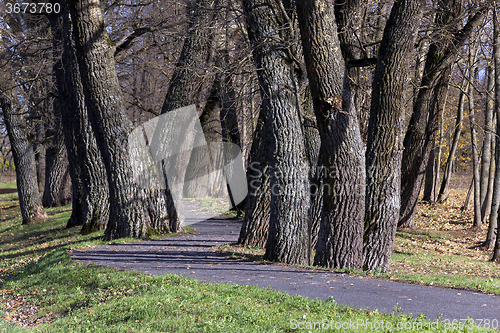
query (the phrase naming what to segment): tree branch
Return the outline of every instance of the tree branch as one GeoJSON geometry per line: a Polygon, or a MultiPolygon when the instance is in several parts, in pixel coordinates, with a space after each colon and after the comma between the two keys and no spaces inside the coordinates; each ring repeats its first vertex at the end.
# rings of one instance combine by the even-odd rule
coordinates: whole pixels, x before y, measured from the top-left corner
{"type": "Polygon", "coordinates": [[[365,67],[369,66],[374,65],[377,63],[377,58],[373,57],[371,58],[366,58],[350,60],[346,62],[347,67],[351,68],[354,67],[365,67]]]}
{"type": "Polygon", "coordinates": [[[114,56],[116,57],[121,53],[126,50],[129,49],[133,41],[138,37],[146,33],[154,31],[151,28],[147,27],[142,27],[140,28],[134,29],[133,31],[122,38],[118,41],[116,42],[115,47],[114,56]]]}
{"type": "Polygon", "coordinates": [[[181,25],[187,22],[185,19],[181,21],[170,24],[162,26],[163,25],[158,25],[154,27],[138,27],[134,29],[134,30],[115,42],[115,46],[114,57],[117,57],[125,51],[129,49],[135,39],[146,33],[153,32],[165,29],[169,29],[179,25],[181,25]]]}
{"type": "Polygon", "coordinates": [[[479,9],[474,15],[460,31],[454,36],[453,41],[449,45],[442,58],[438,65],[433,69],[432,69],[430,73],[435,73],[444,70],[450,63],[454,61],[456,56],[470,36],[474,30],[479,24],[483,18],[489,10],[493,1],[489,1],[486,5],[479,9]]]}

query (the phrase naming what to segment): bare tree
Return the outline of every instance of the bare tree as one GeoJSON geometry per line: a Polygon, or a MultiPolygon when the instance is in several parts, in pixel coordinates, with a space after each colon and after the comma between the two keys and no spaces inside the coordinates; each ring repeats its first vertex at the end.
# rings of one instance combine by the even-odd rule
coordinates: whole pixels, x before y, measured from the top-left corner
{"type": "Polygon", "coordinates": [[[58,106],[61,119],[61,126],[68,158],[68,166],[72,184],[73,201],[72,206],[72,214],[67,223],[67,227],[82,226],[82,232],[87,233],[102,230],[106,227],[109,216],[108,186],[106,172],[90,121],[81,80],[81,76],[76,53],[76,47],[73,32],[73,26],[68,6],[64,4],[61,15],[49,15],[53,39],[53,55],[54,61],[53,70],[55,75],[58,93],[58,106]]]}
{"type": "Polygon", "coordinates": [[[305,153],[303,130],[300,118],[300,108],[298,84],[294,76],[296,56],[291,50],[290,44],[295,42],[293,24],[290,18],[292,7],[284,8],[282,1],[270,0],[249,1],[245,0],[243,4],[247,19],[248,34],[254,48],[254,59],[258,72],[264,117],[264,127],[270,131],[262,133],[270,138],[270,153],[268,159],[269,163],[271,199],[270,204],[270,225],[265,257],[270,260],[288,263],[303,264],[308,263],[308,216],[310,203],[308,165],[305,153]]]}
{"type": "MultiPolygon", "coordinates": [[[[0,105],[3,111],[4,123],[8,133],[13,157],[16,170],[16,179],[23,224],[30,224],[48,218],[48,216],[43,208],[37,182],[35,158],[32,144],[28,141],[27,125],[22,108],[14,104],[13,87],[13,82],[9,71],[3,71],[0,75],[0,105]]],[[[6,66],[6,58],[1,57],[2,65],[6,66]]]]}
{"type": "Polygon", "coordinates": [[[113,239],[123,237],[137,237],[146,235],[148,228],[160,222],[160,230],[168,229],[161,223],[166,223],[163,210],[149,210],[146,205],[156,206],[161,199],[160,193],[143,193],[133,181],[131,163],[131,156],[128,149],[128,136],[133,130],[132,123],[125,113],[124,101],[115,66],[114,54],[116,50],[111,43],[103,21],[99,0],[83,0],[69,3],[73,25],[78,62],[80,69],[81,79],[90,121],[95,134],[97,143],[105,165],[109,188],[110,212],[109,219],[105,233],[105,239],[113,239]],[[146,195],[150,197],[145,203],[142,199],[146,195]]]}
{"type": "MultiPolygon", "coordinates": [[[[493,24],[494,28],[493,37],[493,58],[495,70],[495,74],[500,72],[500,26],[497,6],[495,5],[493,9],[493,24]]],[[[496,222],[491,222],[490,228],[492,233],[491,238],[496,239],[494,242],[495,244],[493,252],[492,261],[500,262],[500,238],[498,230],[498,212],[497,217],[496,222]],[[493,235],[496,228],[496,237],[493,235]]],[[[494,107],[497,118],[497,125],[496,123],[497,134],[500,133],[500,75],[495,75],[494,107]]],[[[496,148],[496,152],[495,156],[496,160],[496,171],[494,193],[498,198],[500,194],[500,140],[497,135],[496,148]]],[[[500,201],[500,200],[493,200],[496,202],[500,201]]],[[[498,211],[498,205],[495,209],[498,211]]]]}
{"type": "Polygon", "coordinates": [[[419,0],[408,0],[395,2],[386,26],[379,53],[373,81],[373,88],[366,161],[367,177],[364,245],[364,270],[371,270],[379,269],[383,272],[387,272],[393,247],[400,206],[400,181],[401,161],[403,146],[405,99],[405,86],[409,71],[409,60],[422,13],[423,7],[423,2],[419,0]]]}
{"type": "Polygon", "coordinates": [[[323,171],[324,198],[314,264],[322,266],[340,268],[361,268],[362,256],[362,224],[364,201],[364,158],[357,114],[351,92],[352,82],[344,78],[345,71],[335,19],[334,7],[327,1],[296,1],[304,54],[316,119],[321,140],[322,157],[318,165],[323,171]]]}

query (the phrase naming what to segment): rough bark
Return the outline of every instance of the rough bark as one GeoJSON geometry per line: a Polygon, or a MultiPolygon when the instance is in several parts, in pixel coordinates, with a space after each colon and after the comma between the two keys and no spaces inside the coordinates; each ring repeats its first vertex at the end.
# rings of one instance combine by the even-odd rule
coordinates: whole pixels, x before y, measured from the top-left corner
{"type": "Polygon", "coordinates": [[[403,151],[403,138],[405,119],[405,93],[406,83],[409,73],[409,56],[412,51],[416,33],[419,27],[423,3],[419,0],[406,0],[396,2],[393,7],[384,32],[373,80],[371,112],[369,125],[366,160],[366,201],[364,243],[364,260],[363,269],[372,271],[378,269],[383,272],[387,272],[393,247],[400,207],[400,182],[401,158],[403,151]]]}
{"type": "Polygon", "coordinates": [[[53,130],[46,131],[53,136],[52,141],[47,147],[45,156],[46,162],[45,188],[42,202],[44,207],[54,207],[63,206],[71,203],[71,184],[68,167],[68,158],[65,145],[64,144],[64,137],[62,133],[61,123],[58,118],[56,128],[53,130]]]}
{"type": "Polygon", "coordinates": [[[308,165],[305,153],[303,129],[300,118],[300,105],[298,88],[294,72],[296,55],[286,46],[295,41],[292,24],[280,1],[272,0],[263,0],[255,1],[245,0],[243,2],[248,29],[248,36],[254,47],[253,53],[258,73],[262,102],[262,111],[270,130],[264,134],[270,138],[269,170],[270,174],[270,190],[271,194],[269,232],[265,255],[266,259],[287,263],[304,264],[308,263],[308,216],[310,203],[308,165]]]}
{"type": "MultiPolygon", "coordinates": [[[[269,152],[269,137],[265,135],[271,130],[264,128],[265,118],[261,111],[252,143],[247,172],[247,181],[249,192],[245,206],[245,217],[238,242],[238,244],[265,247],[267,241],[269,222],[270,196],[268,156],[269,152]]],[[[320,217],[323,204],[321,170],[319,159],[320,149],[320,139],[314,115],[310,93],[308,87],[301,93],[303,104],[303,114],[305,133],[305,149],[310,168],[311,194],[311,203],[309,233],[310,251],[315,249],[318,237],[320,217]]]]}
{"type": "Polygon", "coordinates": [[[426,40],[424,40],[419,47],[415,54],[416,58],[415,69],[414,76],[412,84],[414,85],[413,90],[413,104],[416,104],[419,92],[419,88],[423,75],[425,63],[426,54],[428,50],[429,42],[426,40]]]}
{"type": "MultiPolygon", "coordinates": [[[[213,24],[220,12],[215,8],[219,5],[219,0],[197,0],[188,10],[190,23],[188,29],[188,35],[185,40],[176,68],[172,76],[162,109],[162,114],[193,104],[202,105],[207,100],[213,82],[214,76],[208,69],[213,60],[214,42],[214,28],[206,28],[206,24],[213,24]]],[[[176,232],[184,229],[184,215],[182,203],[182,190],[172,189],[167,185],[166,196],[168,213],[170,221],[170,230],[176,232]]],[[[190,157],[185,154],[179,154],[179,158],[174,162],[178,171],[176,180],[165,178],[167,182],[183,184],[190,157]]],[[[172,138],[179,141],[179,145],[189,150],[196,138],[191,135],[187,135],[181,138],[172,138]]],[[[190,134],[191,126],[185,129],[190,134]]],[[[160,140],[171,140],[162,136],[160,140]]]]}
{"type": "Polygon", "coordinates": [[[469,109],[469,115],[471,135],[471,145],[472,155],[471,157],[472,161],[473,175],[474,189],[473,193],[474,203],[474,214],[473,227],[480,228],[482,219],[481,214],[480,187],[480,173],[477,138],[475,113],[474,96],[474,81],[477,73],[475,68],[472,67],[472,50],[470,50],[469,59],[469,66],[471,66],[469,79],[470,81],[468,93],[469,109]]]}
{"type": "Polygon", "coordinates": [[[83,226],[82,232],[87,233],[102,230],[106,227],[109,215],[108,183],[105,169],[90,122],[84,95],[76,53],[72,23],[67,6],[62,6],[63,14],[56,16],[49,16],[53,37],[54,59],[54,69],[59,96],[58,100],[59,114],[61,118],[61,125],[69,163],[68,167],[72,185],[73,202],[71,216],[67,223],[67,227],[83,226]]]}
{"type": "Polygon", "coordinates": [[[435,20],[436,28],[443,30],[438,39],[429,46],[422,80],[408,129],[405,136],[402,167],[400,219],[397,227],[412,227],[414,223],[414,216],[425,169],[427,164],[430,151],[434,143],[436,128],[441,110],[438,106],[442,104],[449,81],[452,65],[468,38],[482,19],[488,10],[487,6],[481,7],[470,19],[461,30],[457,29],[460,20],[456,20],[463,8],[462,0],[442,0],[437,2],[438,10],[435,20]]]}
{"type": "Polygon", "coordinates": [[[22,219],[22,224],[30,224],[48,218],[48,216],[43,208],[38,187],[34,152],[33,147],[28,138],[26,119],[22,113],[20,108],[16,109],[13,103],[14,97],[12,80],[9,76],[9,70],[4,70],[0,75],[0,105],[2,109],[4,122],[10,142],[12,154],[16,171],[16,179],[22,219]]]}
{"type": "Polygon", "coordinates": [[[430,150],[429,160],[426,169],[425,173],[424,186],[424,191],[422,201],[430,203],[434,202],[434,187],[435,183],[434,181],[435,177],[436,161],[435,150],[436,152],[437,146],[430,150]]]}
{"type": "Polygon", "coordinates": [[[324,197],[320,228],[314,261],[315,265],[339,268],[362,268],[362,244],[364,196],[364,162],[363,147],[358,123],[357,114],[353,101],[354,93],[352,83],[349,78],[344,79],[345,69],[338,36],[334,10],[328,1],[296,1],[304,54],[316,119],[321,140],[322,163],[321,167],[325,172],[323,180],[324,188],[323,197],[324,197]]]}
{"type": "MultiPolygon", "coordinates": [[[[493,37],[493,58],[495,70],[495,73],[500,73],[500,25],[497,6],[494,6],[493,11],[493,24],[494,28],[493,37]]],[[[500,75],[495,75],[494,107],[497,119],[496,128],[496,134],[500,133],[500,75]]],[[[495,187],[494,194],[499,198],[493,202],[500,202],[500,140],[497,135],[496,148],[496,168],[495,187]]],[[[496,226],[496,235],[491,235],[495,245],[493,252],[492,261],[500,262],[500,242],[498,216],[498,204],[496,208],[497,213],[496,226]]],[[[493,225],[492,229],[495,229],[493,225]]]]}
{"type": "Polygon", "coordinates": [[[264,112],[261,110],[252,143],[247,171],[248,194],[245,209],[245,216],[238,240],[238,244],[265,247],[267,242],[269,226],[271,194],[270,190],[269,159],[270,138],[268,134],[271,130],[268,123],[266,127],[264,112]]]}
{"type": "Polygon", "coordinates": [[[46,137],[45,124],[41,122],[40,115],[41,111],[36,108],[30,110],[31,116],[28,117],[28,121],[35,125],[31,132],[30,138],[33,148],[35,155],[36,177],[37,177],[38,187],[41,198],[43,198],[45,185],[46,165],[46,143],[44,139],[46,137]]]}
{"type": "Polygon", "coordinates": [[[346,61],[351,61],[359,58],[363,55],[361,49],[358,44],[362,42],[360,34],[361,26],[363,22],[363,8],[364,1],[360,0],[340,0],[335,2],[335,16],[341,50],[343,56],[346,61]]]}
{"type": "MultiPolygon", "coordinates": [[[[350,62],[360,61],[369,56],[363,47],[364,39],[363,26],[365,20],[366,2],[361,0],[338,0],[329,2],[335,2],[335,16],[340,44],[341,51],[345,61],[350,62]]],[[[353,95],[354,104],[358,117],[361,134],[364,141],[366,142],[369,114],[369,112],[364,111],[361,107],[365,98],[363,95],[367,93],[363,91],[363,81],[361,77],[364,73],[364,68],[352,66],[348,66],[345,70],[345,75],[349,76],[356,84],[351,85],[351,92],[353,95]]],[[[384,4],[382,10],[383,12],[388,6],[384,4]]],[[[383,14],[380,15],[381,20],[383,14]]]]}
{"type": "MultiPolygon", "coordinates": [[[[164,220],[162,211],[150,210],[151,202],[147,208],[142,200],[145,194],[133,181],[132,158],[128,145],[129,134],[133,131],[132,123],[125,113],[124,102],[116,70],[115,61],[113,56],[115,51],[104,25],[100,4],[99,0],[83,0],[69,2],[74,31],[78,63],[80,67],[81,79],[88,111],[89,117],[106,170],[109,189],[110,213],[105,235],[106,240],[124,237],[139,237],[148,234],[148,228],[155,223],[155,217],[150,218],[150,212],[159,213],[158,217],[160,221],[164,220]]],[[[156,196],[161,202],[161,196],[158,192],[156,196]]]]}
{"type": "Polygon", "coordinates": [[[309,232],[310,250],[312,251],[316,249],[318,239],[324,200],[324,188],[322,166],[323,164],[321,154],[321,139],[314,113],[314,109],[312,103],[312,98],[310,95],[310,89],[307,89],[305,98],[306,102],[304,106],[305,145],[307,158],[309,163],[310,171],[309,175],[311,184],[310,195],[311,193],[311,202],[309,232]]]}
{"type": "Polygon", "coordinates": [[[483,143],[482,147],[481,160],[480,191],[481,213],[481,217],[482,223],[486,223],[491,210],[491,200],[492,186],[490,186],[491,172],[490,173],[491,161],[495,159],[492,156],[492,142],[493,120],[493,100],[490,95],[493,91],[494,87],[494,71],[492,65],[487,69],[488,73],[487,99],[484,116],[485,120],[483,143]]]}

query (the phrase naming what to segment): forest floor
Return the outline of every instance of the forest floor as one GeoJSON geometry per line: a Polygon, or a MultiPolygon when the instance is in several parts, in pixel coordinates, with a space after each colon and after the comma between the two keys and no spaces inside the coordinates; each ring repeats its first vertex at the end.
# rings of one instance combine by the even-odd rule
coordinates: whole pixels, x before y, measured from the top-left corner
{"type": "MultiPolygon", "coordinates": [[[[431,325],[423,316],[404,315],[397,307],[389,316],[376,310],[358,310],[340,305],[333,299],[326,302],[250,286],[206,283],[172,274],[156,276],[95,265],[82,265],[70,259],[68,252],[94,249],[103,245],[137,242],[131,239],[109,242],[102,242],[102,232],[81,236],[76,228],[66,229],[65,224],[71,213],[70,206],[48,209],[51,218],[43,223],[25,226],[21,224],[17,193],[0,194],[0,332],[22,332],[31,331],[54,332],[82,332],[86,331],[119,332],[127,331],[164,332],[182,331],[189,332],[285,332],[296,331],[292,323],[320,321],[326,319],[338,323],[361,320],[389,324],[397,331],[409,331],[401,324],[416,325],[431,325]]],[[[488,261],[490,253],[479,248],[471,248],[483,239],[484,231],[470,231],[471,212],[459,213],[464,195],[459,189],[454,189],[449,201],[442,205],[419,205],[417,228],[398,233],[390,274],[371,274],[378,279],[402,280],[422,284],[452,286],[499,294],[499,266],[488,261]]],[[[260,249],[225,246],[209,247],[220,255],[238,260],[243,258],[260,260],[260,249]]],[[[478,327],[457,323],[465,331],[485,331],[486,325],[478,327]]],[[[373,330],[357,326],[343,331],[369,332],[373,330]]],[[[361,272],[343,272],[348,276],[365,274],[361,272]]],[[[12,184],[0,184],[0,188],[13,188],[12,184]]],[[[445,324],[439,325],[438,331],[447,330],[445,324]]]]}

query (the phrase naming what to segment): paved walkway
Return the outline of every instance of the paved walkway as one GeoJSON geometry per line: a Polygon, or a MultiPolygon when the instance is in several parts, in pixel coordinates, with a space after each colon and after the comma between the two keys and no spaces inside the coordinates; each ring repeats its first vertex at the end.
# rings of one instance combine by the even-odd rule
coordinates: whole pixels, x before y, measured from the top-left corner
{"type": "Polygon", "coordinates": [[[74,251],[71,255],[73,259],[83,262],[92,262],[99,265],[137,270],[154,275],[170,273],[178,274],[209,282],[224,282],[247,285],[254,285],[309,297],[325,299],[331,296],[339,303],[363,309],[377,309],[381,312],[390,313],[396,304],[406,313],[412,313],[415,317],[424,312],[429,320],[434,320],[442,313],[442,319],[458,320],[467,318],[496,320],[500,322],[500,297],[467,291],[400,283],[391,281],[360,277],[320,270],[315,270],[229,259],[213,251],[210,247],[236,241],[239,233],[241,222],[232,220],[211,219],[192,225],[197,229],[194,234],[122,244],[106,245],[80,251],[74,251]]]}

